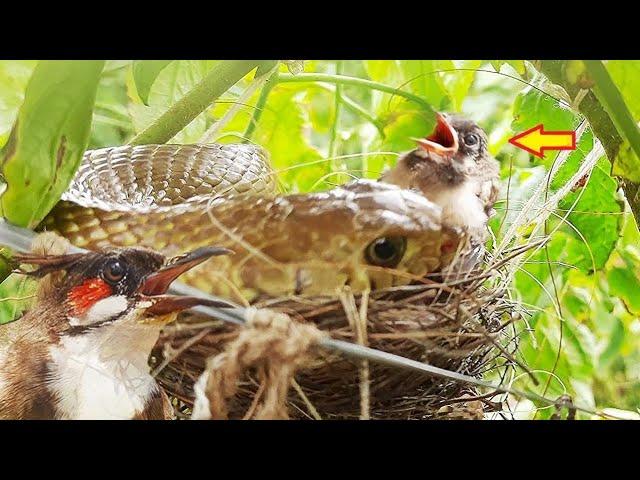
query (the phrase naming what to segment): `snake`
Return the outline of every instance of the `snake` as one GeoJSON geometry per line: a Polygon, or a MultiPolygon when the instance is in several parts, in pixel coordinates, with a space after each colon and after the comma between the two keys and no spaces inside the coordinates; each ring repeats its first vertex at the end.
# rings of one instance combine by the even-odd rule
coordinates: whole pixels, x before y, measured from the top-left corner
{"type": "Polygon", "coordinates": [[[213,258],[181,277],[184,282],[207,292],[247,303],[266,297],[328,295],[348,286],[354,292],[398,286],[412,283],[441,268],[449,261],[452,242],[456,243],[456,235],[442,226],[440,209],[418,193],[379,181],[359,179],[326,191],[307,193],[282,193],[268,154],[262,147],[251,144],[206,144],[178,145],[165,144],[110,147],[86,151],[76,175],[58,203],[38,228],[58,232],[77,247],[92,249],[134,246],[149,247],[170,256],[205,245],[223,246],[233,250],[234,254],[213,258]]]}

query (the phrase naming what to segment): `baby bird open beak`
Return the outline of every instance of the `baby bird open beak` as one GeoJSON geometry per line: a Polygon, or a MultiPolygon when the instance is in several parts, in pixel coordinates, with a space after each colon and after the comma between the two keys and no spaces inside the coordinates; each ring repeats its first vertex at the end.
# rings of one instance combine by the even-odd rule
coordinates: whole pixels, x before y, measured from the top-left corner
{"type": "Polygon", "coordinates": [[[428,158],[434,161],[442,162],[451,159],[457,152],[459,147],[458,140],[458,134],[447,121],[444,115],[438,113],[436,116],[437,123],[433,133],[424,139],[415,139],[419,147],[429,153],[428,158]]]}
{"type": "Polygon", "coordinates": [[[190,296],[168,295],[166,294],[172,282],[176,280],[182,274],[214,256],[230,254],[235,253],[228,249],[220,247],[202,247],[190,252],[170,259],[165,265],[155,272],[147,276],[138,290],[139,294],[152,303],[145,311],[146,316],[160,316],[180,311],[199,305],[205,305],[223,307],[228,307],[233,305],[217,301],[215,306],[209,301],[190,296]]]}

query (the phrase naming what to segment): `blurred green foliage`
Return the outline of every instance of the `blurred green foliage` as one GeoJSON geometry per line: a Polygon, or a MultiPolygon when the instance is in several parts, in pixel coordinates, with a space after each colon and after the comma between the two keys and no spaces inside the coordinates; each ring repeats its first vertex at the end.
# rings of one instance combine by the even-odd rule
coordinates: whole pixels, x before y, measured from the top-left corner
{"type": "MultiPolygon", "coordinates": [[[[638,411],[640,399],[640,234],[605,156],[598,159],[585,185],[571,190],[554,207],[544,229],[552,235],[547,247],[530,256],[516,274],[508,292],[531,312],[521,324],[519,357],[543,382],[534,387],[526,375],[518,375],[515,386],[555,397],[567,392],[582,406],[638,411]]],[[[398,155],[414,146],[412,138],[424,136],[433,128],[433,112],[408,98],[357,85],[296,80],[281,63],[278,74],[288,76],[286,84],[270,79],[263,107],[257,111],[262,89],[242,95],[253,80],[253,73],[243,79],[172,139],[172,143],[198,142],[214,126],[218,142],[253,141],[269,150],[284,192],[322,190],[353,177],[377,178],[384,168],[393,164],[398,155]],[[232,107],[238,108],[234,115],[218,123],[232,107]],[[244,138],[251,121],[255,127],[250,138],[244,138]]],[[[575,130],[583,121],[566,93],[537,72],[534,64],[520,60],[452,61],[306,61],[304,72],[362,78],[419,96],[437,110],[458,111],[479,122],[489,134],[490,150],[502,164],[503,192],[491,225],[498,243],[538,187],[544,187],[548,199],[568,182],[592,149],[595,141],[589,127],[552,182],[545,184],[545,176],[558,157],[550,151],[540,160],[508,144],[508,139],[517,132],[543,122],[546,129],[575,130]]],[[[88,143],[91,148],[124,144],[195,86],[217,62],[213,61],[107,62],[99,80],[88,143]]],[[[0,62],[0,146],[5,143],[20,109],[35,62],[0,62]]],[[[612,61],[605,64],[637,122],[640,118],[640,62],[612,61]]],[[[552,409],[537,410],[528,401],[515,406],[520,418],[549,418],[552,409]]],[[[15,289],[13,276],[0,286],[0,295],[11,296],[15,289]]],[[[527,241],[531,226],[525,222],[516,229],[519,240],[527,241]]],[[[0,313],[7,314],[8,302],[3,302],[0,313]]]]}

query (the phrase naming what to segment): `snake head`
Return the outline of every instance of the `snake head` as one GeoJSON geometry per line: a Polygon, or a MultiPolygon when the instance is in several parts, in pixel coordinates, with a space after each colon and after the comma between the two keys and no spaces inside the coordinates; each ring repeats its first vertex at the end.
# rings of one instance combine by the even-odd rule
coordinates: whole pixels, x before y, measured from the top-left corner
{"type": "Polygon", "coordinates": [[[235,256],[221,258],[214,273],[212,268],[207,279],[186,275],[193,284],[222,296],[237,297],[239,292],[247,299],[254,300],[261,296],[306,295],[329,295],[347,285],[355,292],[410,283],[437,269],[442,263],[441,239],[441,210],[419,194],[390,184],[365,180],[360,180],[324,192],[257,199],[249,209],[231,201],[217,207],[211,211],[217,226],[229,234],[225,244],[236,251],[235,256]],[[220,281],[220,272],[225,272],[225,282],[220,281]]]}

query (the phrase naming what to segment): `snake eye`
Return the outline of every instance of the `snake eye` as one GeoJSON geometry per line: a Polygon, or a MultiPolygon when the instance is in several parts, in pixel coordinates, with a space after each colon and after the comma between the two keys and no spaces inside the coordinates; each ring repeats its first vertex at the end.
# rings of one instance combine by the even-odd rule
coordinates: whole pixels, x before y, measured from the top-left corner
{"type": "Polygon", "coordinates": [[[112,259],[105,266],[102,273],[104,280],[111,284],[115,284],[124,278],[126,273],[126,269],[122,262],[116,259],[112,259]]]}
{"type": "Polygon", "coordinates": [[[375,240],[368,245],[365,252],[366,259],[369,264],[382,267],[393,268],[397,266],[405,253],[407,244],[406,238],[402,237],[382,237],[375,240]]]}

